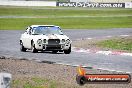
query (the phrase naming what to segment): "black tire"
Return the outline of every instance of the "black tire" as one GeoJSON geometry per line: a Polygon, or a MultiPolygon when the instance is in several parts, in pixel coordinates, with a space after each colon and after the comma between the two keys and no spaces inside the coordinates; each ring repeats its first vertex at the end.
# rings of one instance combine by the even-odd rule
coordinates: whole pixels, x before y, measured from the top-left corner
{"type": "Polygon", "coordinates": [[[77,74],[76,78],[77,84],[81,85],[81,86],[85,84],[86,82],[86,78],[83,76],[78,76],[77,74]]]}
{"type": "Polygon", "coordinates": [[[22,41],[20,41],[20,51],[25,52],[26,52],[27,49],[24,47],[22,41]]]}
{"type": "Polygon", "coordinates": [[[65,55],[66,54],[70,54],[71,52],[71,44],[68,50],[64,50],[65,55]]]}
{"type": "Polygon", "coordinates": [[[58,51],[57,50],[53,50],[52,53],[56,54],[58,51]]]}
{"type": "Polygon", "coordinates": [[[34,41],[33,43],[32,41],[31,48],[31,52],[33,53],[37,53],[38,52],[36,48],[35,47],[34,41]]]}

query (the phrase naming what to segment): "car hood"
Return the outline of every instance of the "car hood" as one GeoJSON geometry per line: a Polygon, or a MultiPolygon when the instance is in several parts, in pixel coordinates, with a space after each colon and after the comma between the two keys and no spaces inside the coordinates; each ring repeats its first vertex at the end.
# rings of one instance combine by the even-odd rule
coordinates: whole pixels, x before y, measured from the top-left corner
{"type": "Polygon", "coordinates": [[[34,38],[39,39],[48,39],[46,40],[51,39],[68,39],[70,38],[65,35],[52,34],[47,34],[49,35],[34,35],[33,34],[34,38]]]}

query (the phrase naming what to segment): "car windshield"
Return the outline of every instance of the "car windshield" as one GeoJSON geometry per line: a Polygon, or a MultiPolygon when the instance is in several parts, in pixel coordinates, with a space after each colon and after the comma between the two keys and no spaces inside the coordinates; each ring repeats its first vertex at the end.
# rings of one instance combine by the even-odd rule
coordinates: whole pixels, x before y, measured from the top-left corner
{"type": "Polygon", "coordinates": [[[43,34],[56,34],[63,35],[63,34],[60,28],[59,27],[51,26],[40,26],[38,27],[33,27],[33,33],[31,34],[38,34],[36,35],[43,34]]]}

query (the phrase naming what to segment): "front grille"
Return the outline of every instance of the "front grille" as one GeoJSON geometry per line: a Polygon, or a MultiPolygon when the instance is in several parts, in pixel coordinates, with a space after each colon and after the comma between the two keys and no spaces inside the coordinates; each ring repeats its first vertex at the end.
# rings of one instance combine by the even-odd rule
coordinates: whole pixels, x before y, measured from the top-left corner
{"type": "Polygon", "coordinates": [[[58,39],[49,39],[48,41],[48,45],[58,45],[60,42],[60,40],[58,39]]]}
{"type": "Polygon", "coordinates": [[[46,50],[60,50],[61,49],[61,45],[47,45],[46,48],[46,50]]]}

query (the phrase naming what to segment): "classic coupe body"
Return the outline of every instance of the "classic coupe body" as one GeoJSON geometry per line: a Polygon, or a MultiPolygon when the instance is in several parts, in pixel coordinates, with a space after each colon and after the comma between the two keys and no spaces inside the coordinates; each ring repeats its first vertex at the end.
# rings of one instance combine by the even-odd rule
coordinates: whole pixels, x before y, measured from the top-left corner
{"type": "Polygon", "coordinates": [[[63,33],[60,27],[59,26],[49,25],[32,25],[28,27],[27,27],[26,31],[21,35],[20,42],[20,50],[24,52],[28,49],[32,51],[34,53],[40,51],[51,51],[55,53],[59,52],[57,51],[63,52],[63,50],[65,54],[70,54],[71,52],[71,40],[65,35],[63,33]]]}

